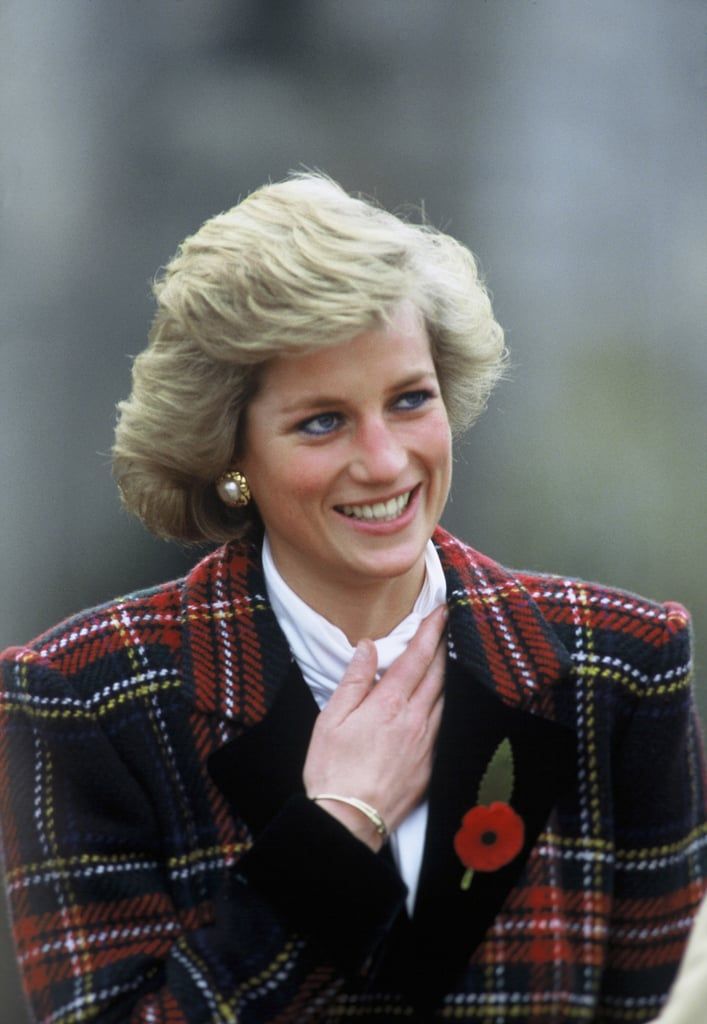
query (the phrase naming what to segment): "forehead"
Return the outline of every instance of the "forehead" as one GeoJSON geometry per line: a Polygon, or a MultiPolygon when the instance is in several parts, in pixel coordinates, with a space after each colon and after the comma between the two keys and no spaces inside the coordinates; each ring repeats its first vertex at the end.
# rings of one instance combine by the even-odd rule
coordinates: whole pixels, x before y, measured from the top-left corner
{"type": "Polygon", "coordinates": [[[323,393],[349,395],[368,393],[372,390],[393,388],[400,382],[415,376],[434,375],[435,371],[428,334],[422,317],[411,303],[404,303],[385,326],[364,331],[348,341],[312,352],[295,356],[278,356],[266,364],[260,377],[259,398],[279,398],[285,406],[323,393]]]}

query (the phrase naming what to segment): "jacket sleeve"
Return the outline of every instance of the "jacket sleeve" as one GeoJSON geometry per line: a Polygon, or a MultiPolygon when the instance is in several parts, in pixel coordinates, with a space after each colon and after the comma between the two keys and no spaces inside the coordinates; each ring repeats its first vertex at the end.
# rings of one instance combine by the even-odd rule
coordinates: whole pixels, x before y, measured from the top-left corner
{"type": "Polygon", "coordinates": [[[232,864],[222,872],[225,883],[217,894],[204,881],[205,856],[177,856],[153,795],[172,770],[159,704],[146,696],[140,708],[133,708],[111,678],[104,681],[101,701],[82,694],[32,651],[17,649],[3,656],[0,696],[0,814],[4,861],[15,943],[28,1000],[36,1021],[75,1024],[85,1021],[154,1024],[207,1024],[315,1020],[346,979],[364,975],[383,936],[404,904],[405,888],[394,870],[304,796],[291,798],[247,852],[235,850],[232,864]],[[145,764],[153,777],[151,786],[144,785],[145,764]],[[135,717],[148,720],[136,729],[135,717]]]}
{"type": "Polygon", "coordinates": [[[614,856],[614,897],[608,933],[607,963],[598,1020],[615,1021],[617,1005],[632,1005],[635,1021],[654,1018],[677,970],[693,918],[707,884],[707,847],[704,752],[701,727],[694,699],[689,616],[679,604],[663,605],[664,623],[660,632],[652,622],[643,623],[642,649],[650,644],[655,653],[650,661],[628,663],[625,657],[604,658],[604,671],[611,673],[620,690],[617,705],[631,708],[619,723],[612,753],[612,790],[614,850],[606,849],[607,863],[614,856]]]}

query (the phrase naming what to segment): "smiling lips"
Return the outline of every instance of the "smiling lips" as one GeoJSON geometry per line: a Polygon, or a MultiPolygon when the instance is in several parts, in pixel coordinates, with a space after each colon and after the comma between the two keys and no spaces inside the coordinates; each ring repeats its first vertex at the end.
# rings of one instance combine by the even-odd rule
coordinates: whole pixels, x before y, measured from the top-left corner
{"type": "Polygon", "coordinates": [[[346,516],[355,519],[382,522],[392,521],[399,517],[409,503],[413,491],[410,490],[384,502],[377,502],[370,504],[348,504],[337,506],[337,510],[346,516]]]}

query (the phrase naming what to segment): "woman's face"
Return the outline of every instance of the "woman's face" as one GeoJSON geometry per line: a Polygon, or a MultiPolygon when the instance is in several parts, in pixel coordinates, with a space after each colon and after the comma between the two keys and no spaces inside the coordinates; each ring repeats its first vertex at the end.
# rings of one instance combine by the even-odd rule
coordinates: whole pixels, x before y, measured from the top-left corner
{"type": "Polygon", "coordinates": [[[264,369],[258,392],[247,409],[244,454],[237,465],[245,474],[268,533],[277,568],[294,590],[316,607],[330,592],[396,578],[421,582],[425,548],[445,505],[451,478],[451,435],[425,328],[412,303],[402,303],[388,328],[367,330],[350,341],[315,353],[273,359],[264,369]]]}

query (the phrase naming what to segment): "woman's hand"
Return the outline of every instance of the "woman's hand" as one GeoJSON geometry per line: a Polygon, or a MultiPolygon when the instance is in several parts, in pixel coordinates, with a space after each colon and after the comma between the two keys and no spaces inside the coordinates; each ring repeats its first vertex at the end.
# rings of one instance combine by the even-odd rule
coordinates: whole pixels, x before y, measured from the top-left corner
{"type": "MultiPolygon", "coordinates": [[[[424,620],[406,649],[375,684],[377,658],[374,644],[369,640],[360,640],[350,664],[327,706],[317,718],[304,767],[304,786],[309,797],[324,793],[356,797],[372,805],[381,815],[391,833],[423,798],[429,782],[434,748],[442,711],[445,658],[445,646],[442,636],[446,621],[446,607],[441,605],[424,620]]],[[[383,842],[373,824],[358,810],[338,802],[321,800],[321,805],[375,851],[383,842]]]]}

